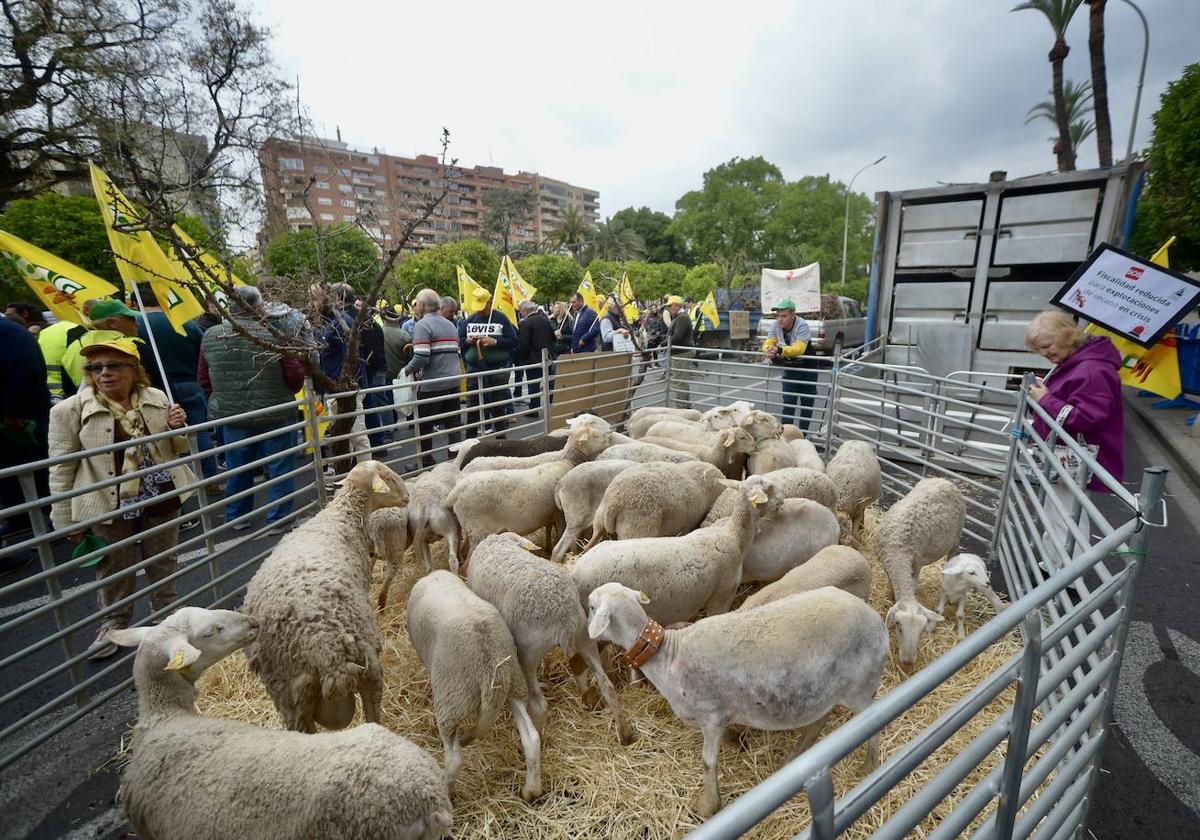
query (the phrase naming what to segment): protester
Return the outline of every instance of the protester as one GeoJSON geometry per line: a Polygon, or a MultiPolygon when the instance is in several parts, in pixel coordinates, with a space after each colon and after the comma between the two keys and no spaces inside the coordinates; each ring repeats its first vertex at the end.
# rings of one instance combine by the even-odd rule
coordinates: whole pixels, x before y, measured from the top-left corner
{"type": "Polygon", "coordinates": [[[593,352],[597,349],[597,345],[600,334],[600,324],[597,316],[590,306],[585,305],[582,295],[577,292],[572,295],[570,303],[570,310],[574,318],[571,343],[571,350],[575,353],[593,352]]]}
{"type": "Polygon", "coordinates": [[[440,314],[449,321],[453,323],[457,322],[459,311],[459,303],[456,298],[449,296],[445,296],[441,298],[440,309],[440,314]]]}
{"type": "Polygon", "coordinates": [[[479,407],[479,417],[482,424],[481,432],[502,431],[506,428],[506,406],[511,396],[508,387],[510,362],[517,343],[516,329],[503,313],[494,310],[491,304],[491,294],[483,289],[476,289],[474,293],[476,306],[481,307],[459,326],[460,346],[468,375],[474,375],[475,389],[471,395],[471,408],[479,407]]]}
{"type": "Polygon", "coordinates": [[[670,364],[675,408],[689,408],[691,402],[690,385],[696,352],[693,346],[692,324],[687,312],[683,310],[684,302],[678,295],[671,295],[667,300],[667,308],[672,317],[669,333],[672,350],[670,364]]]}
{"type": "MultiPolygon", "coordinates": [[[[1064,311],[1048,310],[1037,314],[1026,329],[1025,338],[1027,346],[1053,364],[1053,368],[1029,390],[1029,395],[1070,435],[1086,446],[1096,447],[1095,459],[1118,483],[1124,479],[1124,428],[1120,378],[1121,356],[1108,337],[1087,335],[1064,311]]],[[[1048,498],[1045,507],[1047,526],[1047,556],[1057,557],[1070,539],[1067,519],[1048,498]]],[[[1069,514],[1076,503],[1067,483],[1060,481],[1053,486],[1061,507],[1069,514]]],[[[1049,435],[1049,425],[1035,416],[1034,429],[1044,439],[1049,435]]],[[[1086,489],[1103,493],[1109,492],[1104,483],[1092,477],[1086,489]]],[[[1076,543],[1076,555],[1086,548],[1076,543]]]]}
{"type": "MultiPolygon", "coordinates": [[[[77,392],[77,381],[73,381],[64,370],[63,360],[69,346],[77,343],[91,328],[86,325],[63,320],[47,327],[36,335],[46,368],[47,382],[52,402],[56,403],[77,392]]],[[[100,299],[88,299],[81,305],[85,317],[89,314],[92,307],[100,299]]],[[[82,366],[82,358],[76,352],[75,356],[82,366]]]]}
{"type": "Polygon", "coordinates": [[[431,289],[422,289],[414,300],[414,316],[419,317],[414,326],[412,358],[403,370],[418,380],[416,409],[422,468],[428,469],[434,467],[432,435],[439,426],[446,429],[449,446],[460,441],[459,393],[461,382],[459,334],[455,325],[438,311],[440,303],[437,293],[431,289]]]}
{"type": "Polygon", "coordinates": [[[571,352],[571,341],[575,317],[566,302],[559,301],[554,303],[551,309],[550,319],[553,325],[555,339],[552,349],[552,355],[555,359],[560,355],[571,352]]]}
{"type": "MultiPolygon", "coordinates": [[[[46,458],[50,405],[50,393],[47,387],[46,370],[38,345],[38,337],[11,319],[0,319],[0,402],[3,426],[0,430],[0,469],[38,461],[46,458]]],[[[0,510],[7,510],[25,501],[18,478],[0,479],[0,510]]],[[[0,518],[0,539],[6,539],[29,529],[29,514],[0,518]]],[[[0,559],[0,573],[15,570],[33,557],[32,552],[0,559]]],[[[45,469],[35,472],[35,485],[39,496],[49,495],[45,469]]]]}
{"type": "Polygon", "coordinates": [[[401,327],[399,311],[399,305],[383,309],[383,333],[386,368],[389,381],[393,381],[398,377],[412,355],[412,336],[401,327]]]}
{"type": "MultiPolygon", "coordinates": [[[[555,330],[549,318],[533,301],[522,301],[519,308],[523,316],[518,329],[517,344],[517,364],[525,366],[540,364],[543,352],[551,354],[555,339],[555,330]]],[[[541,374],[539,370],[530,368],[526,373],[529,395],[529,405],[532,410],[540,409],[541,374]]]]}
{"type": "Polygon", "coordinates": [[[614,350],[614,338],[619,336],[628,339],[630,330],[625,326],[623,314],[620,305],[615,298],[610,297],[606,299],[606,310],[600,319],[601,350],[610,351],[614,350]]]}
{"type": "MultiPolygon", "coordinates": [[[[387,377],[387,361],[383,328],[370,314],[361,322],[360,343],[360,353],[363,359],[367,387],[380,388],[390,385],[391,380],[387,377]]],[[[391,427],[396,423],[394,413],[388,410],[367,413],[364,419],[372,450],[370,457],[381,461],[386,455],[386,448],[392,439],[391,427]]],[[[363,395],[362,401],[365,409],[386,409],[392,404],[392,390],[374,391],[363,395]]]]}
{"type": "MultiPolygon", "coordinates": [[[[304,366],[298,359],[269,351],[273,338],[260,321],[266,314],[260,292],[254,286],[238,286],[232,293],[241,303],[232,301],[223,323],[204,333],[197,380],[209,398],[209,417],[216,422],[257,410],[278,407],[274,411],[222,424],[224,442],[230,446],[225,459],[229,471],[225,488],[225,522],[233,522],[233,530],[244,530],[253,526],[248,519],[234,522],[254,508],[253,494],[235,498],[252,486],[252,470],[237,470],[255,461],[270,458],[263,468],[269,482],[286,475],[296,468],[297,431],[292,429],[249,444],[242,441],[296,422],[294,395],[304,384],[304,366]]],[[[293,479],[289,477],[271,485],[267,490],[267,523],[273,525],[268,534],[282,534],[287,528],[281,521],[291,513],[294,501],[284,498],[293,492],[293,479]]]]}
{"type": "Polygon", "coordinates": [[[764,341],[763,350],[770,364],[781,369],[781,381],[783,408],[780,421],[785,425],[793,423],[803,432],[808,431],[813,409],[818,373],[804,358],[810,341],[810,331],[806,320],[796,317],[795,304],[789,299],[785,299],[772,309],[777,316],[772,323],[767,337],[764,341]],[[800,404],[800,411],[797,417],[797,398],[800,404]]]}
{"type": "MultiPolygon", "coordinates": [[[[91,303],[90,310],[86,302],[84,308],[95,330],[119,332],[128,337],[136,337],[138,333],[138,319],[142,316],[116,299],[98,299],[91,303]]],[[[62,356],[61,366],[72,387],[78,388],[83,380],[83,373],[82,369],[84,362],[81,352],[83,336],[67,345],[62,356]]]]}
{"type": "Polygon", "coordinates": [[[35,304],[23,301],[7,303],[5,310],[5,317],[21,326],[30,332],[36,334],[47,325],[43,311],[35,304]]]}
{"type": "Polygon", "coordinates": [[[662,317],[660,306],[656,301],[649,304],[647,313],[643,321],[642,328],[644,346],[649,350],[653,350],[665,344],[668,332],[668,328],[662,317]]]}
{"type": "MultiPolygon", "coordinates": [[[[257,287],[263,298],[267,322],[279,332],[296,338],[298,346],[309,346],[313,345],[312,327],[305,315],[288,304],[283,299],[283,283],[280,277],[265,276],[260,278],[257,287]]],[[[219,316],[214,323],[220,321],[219,316]]]]}
{"type": "MultiPolygon", "coordinates": [[[[317,313],[314,325],[314,337],[319,347],[319,365],[324,375],[334,382],[339,382],[345,365],[353,318],[346,310],[354,304],[356,297],[348,284],[339,283],[328,286],[328,290],[314,285],[314,309],[317,313]]],[[[366,433],[366,423],[361,411],[363,404],[362,393],[357,393],[353,408],[359,412],[354,416],[348,443],[351,452],[368,453],[372,447],[366,433]]],[[[366,368],[360,347],[357,368],[346,390],[365,387],[366,382],[366,368]]],[[[331,418],[340,413],[336,398],[324,390],[321,395],[325,403],[326,416],[331,418]]],[[[331,470],[338,473],[347,472],[351,466],[349,459],[341,458],[331,470]]]]}
{"type": "Polygon", "coordinates": [[[116,653],[116,645],[107,639],[108,630],[127,627],[132,619],[137,557],[139,548],[144,571],[152,586],[151,605],[156,612],[166,609],[176,600],[175,584],[165,580],[175,572],[180,508],[192,491],[157,501],[151,500],[195,484],[194,474],[186,464],[153,470],[187,452],[187,439],[181,435],[144,443],[141,439],[187,425],[184,407],[169,402],[163,392],[151,386],[135,339],[107,331],[90,333],[84,340],[84,382],[77,394],[53,406],[49,417],[49,451],[52,458],[87,452],[82,458],[66,460],[50,468],[50,492],[87,491],[51,505],[54,528],[67,532],[76,543],[86,534],[80,524],[99,515],[120,514],[90,527],[95,536],[108,545],[97,567],[97,579],[104,582],[97,596],[104,620],[89,651],[91,659],[101,659],[116,653]],[[95,487],[113,477],[143,470],[151,471],[113,486],[95,487]],[[88,452],[117,443],[129,445],[116,451],[88,452]],[[113,547],[136,534],[142,535],[131,545],[113,547]],[[143,507],[131,509],[134,504],[150,502],[143,507]]]}

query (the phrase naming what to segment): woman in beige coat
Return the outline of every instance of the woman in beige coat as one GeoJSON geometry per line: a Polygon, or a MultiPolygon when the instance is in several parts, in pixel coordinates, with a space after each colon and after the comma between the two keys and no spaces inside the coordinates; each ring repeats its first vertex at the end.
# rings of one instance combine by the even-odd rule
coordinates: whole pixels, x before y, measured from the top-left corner
{"type": "MultiPolygon", "coordinates": [[[[50,467],[51,493],[86,490],[116,476],[169,462],[189,449],[183,435],[142,444],[137,439],[185,426],[187,417],[182,407],[168,402],[165,393],[150,386],[135,340],[111,331],[95,331],[84,337],[84,388],[52,408],[49,427],[49,449],[51,458],[125,442],[130,445],[124,449],[85,455],[50,467]]],[[[156,611],[175,601],[174,583],[159,583],[177,569],[173,548],[178,542],[180,507],[190,492],[122,513],[123,508],[195,483],[194,475],[186,465],[179,465],[58,501],[52,505],[52,520],[57,529],[67,531],[72,541],[78,541],[87,530],[78,524],[111,512],[119,515],[90,527],[93,532],[110,545],[173,520],[165,528],[123,548],[110,548],[97,566],[97,579],[104,582],[98,598],[103,620],[95,642],[89,649],[92,659],[101,659],[115,654],[117,647],[107,639],[107,630],[127,627],[134,614],[133,599],[138,547],[143,560],[165,554],[144,567],[153,588],[151,602],[156,611]]]]}

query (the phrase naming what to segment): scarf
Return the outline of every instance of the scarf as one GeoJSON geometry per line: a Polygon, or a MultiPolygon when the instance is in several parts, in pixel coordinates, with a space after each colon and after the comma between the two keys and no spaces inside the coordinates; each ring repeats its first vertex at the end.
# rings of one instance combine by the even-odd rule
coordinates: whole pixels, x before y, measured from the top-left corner
{"type": "MultiPolygon", "coordinates": [[[[141,409],[140,389],[133,390],[130,395],[130,409],[126,408],[97,389],[93,389],[94,396],[110,413],[130,442],[124,453],[120,472],[133,471],[146,468],[162,462],[166,457],[159,447],[138,440],[150,434],[141,409]]],[[[124,506],[150,495],[158,495],[158,485],[164,483],[158,474],[128,478],[120,484],[119,491],[120,505],[124,506]]]]}

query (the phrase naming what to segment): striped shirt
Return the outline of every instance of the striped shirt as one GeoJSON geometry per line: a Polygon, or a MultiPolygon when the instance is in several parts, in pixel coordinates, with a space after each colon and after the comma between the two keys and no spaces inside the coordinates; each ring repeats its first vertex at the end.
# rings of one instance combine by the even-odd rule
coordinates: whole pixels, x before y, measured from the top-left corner
{"type": "Polygon", "coordinates": [[[403,371],[407,374],[421,373],[421,380],[417,389],[419,393],[434,393],[457,390],[458,384],[452,380],[425,384],[429,381],[461,375],[459,337],[456,326],[438,313],[429,313],[415,323],[413,330],[413,356],[403,371]]]}

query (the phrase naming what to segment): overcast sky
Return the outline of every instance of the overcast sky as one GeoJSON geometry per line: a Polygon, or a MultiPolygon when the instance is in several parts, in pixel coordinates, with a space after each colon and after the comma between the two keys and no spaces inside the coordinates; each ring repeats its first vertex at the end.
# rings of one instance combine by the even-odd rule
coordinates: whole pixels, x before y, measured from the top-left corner
{"type": "MultiPolygon", "coordinates": [[[[1054,169],[1050,123],[1023,124],[1029,106],[1049,97],[1051,28],[1038,12],[1009,13],[1016,0],[752,0],[740,3],[666,2],[428,2],[252,0],[261,21],[273,28],[279,64],[289,77],[299,78],[301,97],[320,130],[356,145],[402,155],[436,151],[441,126],[452,130],[452,154],[466,165],[494,163],[508,171],[529,170],[599,190],[603,216],[632,204],[672,212],[679,195],[700,185],[703,171],[736,156],[763,155],[791,179],[824,172],[844,182],[861,166],[886,153],[886,161],[862,174],[855,186],[866,193],[986,179],[992,169],[1021,176],[1054,169]]],[[[1151,26],[1151,45],[1135,147],[1147,145],[1159,96],[1187,63],[1200,60],[1200,3],[1195,0],[1139,0],[1151,26]]],[[[1116,158],[1124,155],[1143,42],[1138,17],[1123,0],[1109,0],[1106,17],[1109,93],[1116,158]]],[[[1068,31],[1067,79],[1089,79],[1086,4],[1068,31]]],[[[1093,137],[1080,153],[1080,168],[1097,165],[1093,137]]]]}

